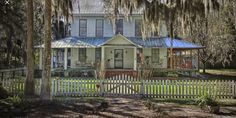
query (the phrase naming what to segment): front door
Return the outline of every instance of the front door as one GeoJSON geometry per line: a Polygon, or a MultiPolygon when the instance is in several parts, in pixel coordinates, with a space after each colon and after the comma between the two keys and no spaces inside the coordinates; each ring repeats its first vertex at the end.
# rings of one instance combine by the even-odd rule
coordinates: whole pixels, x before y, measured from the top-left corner
{"type": "Polygon", "coordinates": [[[115,49],[114,52],[114,68],[117,69],[123,69],[123,49],[115,49]]]}

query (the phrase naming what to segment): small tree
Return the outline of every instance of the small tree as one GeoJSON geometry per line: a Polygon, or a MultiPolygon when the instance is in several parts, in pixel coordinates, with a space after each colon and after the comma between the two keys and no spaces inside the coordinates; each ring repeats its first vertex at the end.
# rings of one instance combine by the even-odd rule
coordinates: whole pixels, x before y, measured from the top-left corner
{"type": "Polygon", "coordinates": [[[232,17],[233,13],[229,12],[232,7],[232,6],[229,5],[225,7],[220,11],[219,16],[215,15],[209,15],[208,17],[204,18],[197,18],[195,23],[192,24],[192,28],[188,35],[189,35],[190,40],[191,38],[194,43],[202,44],[200,45],[205,46],[205,48],[200,50],[199,54],[200,58],[201,63],[202,61],[203,67],[203,72],[205,73],[206,64],[209,63],[214,64],[218,63],[222,63],[223,67],[225,64],[229,64],[232,60],[232,56],[235,52],[236,43],[235,40],[235,29],[233,24],[234,22],[232,17]],[[214,19],[219,19],[217,20],[214,19]]]}
{"type": "Polygon", "coordinates": [[[146,57],[142,54],[140,55],[141,59],[141,63],[139,64],[138,71],[138,78],[140,79],[144,79],[145,80],[150,79],[153,75],[153,68],[150,63],[150,57],[146,57]]]}

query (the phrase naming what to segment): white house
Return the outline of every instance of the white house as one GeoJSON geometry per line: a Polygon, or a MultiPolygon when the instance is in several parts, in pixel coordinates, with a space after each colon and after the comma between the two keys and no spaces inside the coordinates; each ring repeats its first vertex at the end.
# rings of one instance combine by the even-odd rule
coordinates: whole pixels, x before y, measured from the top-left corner
{"type": "MultiPolygon", "coordinates": [[[[170,59],[169,50],[171,47],[171,39],[167,37],[167,31],[165,25],[162,26],[160,31],[157,36],[155,35],[144,40],[141,37],[141,14],[137,13],[131,16],[131,21],[125,20],[122,16],[116,21],[116,25],[115,32],[111,23],[105,17],[102,0],[80,0],[80,10],[76,9],[77,7],[74,8],[73,15],[74,20],[71,26],[71,36],[66,38],[55,41],[52,42],[52,68],[62,68],[66,70],[73,68],[75,69],[85,67],[92,67],[99,62],[101,63],[101,68],[105,70],[128,70],[137,71],[142,56],[145,58],[146,62],[150,64],[154,68],[159,68],[168,69],[170,66],[170,59]]],[[[204,47],[188,42],[184,41],[180,39],[173,39],[173,51],[174,49],[173,58],[174,56],[173,65],[174,69],[198,69],[198,63],[197,50],[204,47]]],[[[40,50],[40,61],[39,68],[42,69],[42,49],[43,45],[39,46],[40,50]]]]}

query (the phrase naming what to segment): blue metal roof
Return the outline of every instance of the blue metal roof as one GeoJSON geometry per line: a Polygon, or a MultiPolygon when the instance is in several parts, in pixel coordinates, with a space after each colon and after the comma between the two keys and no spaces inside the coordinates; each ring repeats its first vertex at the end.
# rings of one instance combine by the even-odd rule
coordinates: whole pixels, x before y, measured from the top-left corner
{"type": "MultiPolygon", "coordinates": [[[[75,48],[86,47],[90,47],[94,46],[88,43],[84,42],[83,42],[79,40],[78,40],[74,37],[69,37],[59,40],[55,40],[51,42],[51,48],[75,48]]],[[[34,47],[38,48],[43,48],[44,46],[44,44],[40,45],[34,47]]]]}
{"type": "MultiPolygon", "coordinates": [[[[171,46],[171,38],[167,37],[159,38],[148,38],[144,40],[141,38],[132,37],[128,38],[128,39],[137,44],[143,47],[150,48],[170,48],[171,46]]],[[[204,47],[190,42],[189,42],[179,39],[173,39],[173,46],[171,47],[176,48],[202,48],[204,47]]]]}
{"type": "MultiPolygon", "coordinates": [[[[100,38],[92,37],[81,37],[71,36],[73,37],[69,37],[59,40],[53,41],[52,44],[52,48],[78,48],[95,47],[99,47],[107,43],[107,41],[112,39],[112,37],[104,37],[100,38]]],[[[170,48],[171,46],[171,39],[167,37],[163,38],[150,38],[143,40],[142,38],[134,37],[127,37],[128,40],[137,45],[146,48],[170,48]]],[[[173,48],[204,48],[204,47],[193,43],[178,39],[173,39],[173,48]]],[[[44,46],[42,45],[38,46],[35,47],[41,48],[44,46]]]]}
{"type": "Polygon", "coordinates": [[[100,46],[107,42],[108,40],[112,38],[113,37],[104,37],[100,38],[94,37],[83,37],[85,38],[78,37],[74,37],[75,39],[80,41],[83,42],[90,44],[96,47],[100,46]]]}
{"type": "MultiPolygon", "coordinates": [[[[182,40],[178,39],[173,39],[173,48],[205,48],[203,46],[199,45],[189,42],[185,41],[181,39],[182,40]]],[[[163,38],[164,41],[167,47],[171,47],[171,38],[167,37],[168,38],[163,38]]]]}
{"type": "Polygon", "coordinates": [[[167,47],[164,41],[165,40],[163,40],[160,38],[149,38],[145,39],[134,37],[129,37],[128,39],[137,44],[138,45],[139,45],[146,48],[159,47],[167,47]]]}

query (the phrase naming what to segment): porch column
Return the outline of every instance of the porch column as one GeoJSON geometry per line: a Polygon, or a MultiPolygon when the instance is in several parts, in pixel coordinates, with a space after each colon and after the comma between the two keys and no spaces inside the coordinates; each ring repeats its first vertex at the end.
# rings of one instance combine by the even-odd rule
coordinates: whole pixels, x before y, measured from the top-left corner
{"type": "Polygon", "coordinates": [[[68,49],[66,47],[64,50],[64,70],[67,70],[67,66],[68,56],[67,58],[68,53],[68,49]]]}
{"type": "Polygon", "coordinates": [[[200,67],[199,69],[200,64],[199,61],[200,57],[198,56],[200,56],[199,49],[197,51],[197,67],[199,73],[200,71],[200,67]]]}
{"type": "Polygon", "coordinates": [[[54,67],[53,68],[53,63],[54,59],[53,61],[54,54],[53,51],[54,53],[54,49],[51,49],[51,71],[54,67]]]}
{"type": "Polygon", "coordinates": [[[136,70],[137,70],[137,48],[135,46],[134,51],[134,64],[133,69],[136,70]]]}
{"type": "Polygon", "coordinates": [[[101,47],[101,69],[102,71],[105,70],[105,47],[101,47]]]}
{"type": "Polygon", "coordinates": [[[42,70],[42,57],[43,59],[42,54],[43,56],[42,50],[44,49],[40,48],[39,51],[39,69],[42,70]]]}

